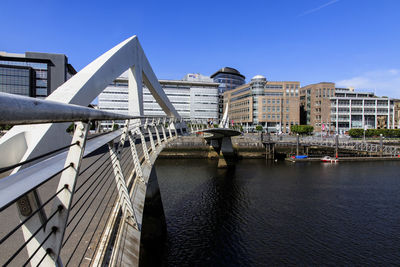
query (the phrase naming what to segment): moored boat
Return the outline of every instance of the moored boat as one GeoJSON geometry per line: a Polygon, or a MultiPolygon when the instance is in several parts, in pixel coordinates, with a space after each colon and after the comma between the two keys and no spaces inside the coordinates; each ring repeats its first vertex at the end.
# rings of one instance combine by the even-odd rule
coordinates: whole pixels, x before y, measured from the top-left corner
{"type": "Polygon", "coordinates": [[[321,159],[322,162],[335,163],[339,161],[339,159],[330,157],[331,156],[326,156],[322,158],[321,159]]]}

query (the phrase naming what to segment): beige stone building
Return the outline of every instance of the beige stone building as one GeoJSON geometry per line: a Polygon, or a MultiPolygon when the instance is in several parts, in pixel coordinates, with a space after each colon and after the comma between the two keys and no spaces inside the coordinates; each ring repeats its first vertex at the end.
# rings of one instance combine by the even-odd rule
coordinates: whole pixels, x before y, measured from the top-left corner
{"type": "Polygon", "coordinates": [[[395,127],[396,129],[400,129],[400,99],[396,99],[395,101],[394,99],[394,111],[395,127]]]}
{"type": "Polygon", "coordinates": [[[331,108],[330,97],[335,97],[335,83],[327,82],[320,82],[322,83],[312,84],[305,86],[300,89],[300,94],[301,124],[314,126],[314,132],[321,132],[322,128],[325,132],[329,131],[333,131],[333,126],[331,123],[331,108]]]}
{"type": "Polygon", "coordinates": [[[229,119],[235,124],[242,125],[244,129],[255,129],[255,126],[259,125],[263,126],[264,130],[270,132],[278,132],[289,133],[291,125],[298,125],[300,121],[300,111],[299,92],[300,82],[296,81],[267,81],[264,76],[258,75],[252,78],[250,83],[240,86],[224,93],[224,109],[229,102],[229,119]]]}

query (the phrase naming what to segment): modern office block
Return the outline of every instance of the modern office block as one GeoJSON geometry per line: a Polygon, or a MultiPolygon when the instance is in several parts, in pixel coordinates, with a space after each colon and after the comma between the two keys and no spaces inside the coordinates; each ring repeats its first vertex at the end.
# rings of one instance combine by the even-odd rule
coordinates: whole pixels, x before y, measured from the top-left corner
{"type": "Polygon", "coordinates": [[[394,99],[383,97],[378,97],[373,94],[375,93],[358,92],[348,88],[336,88],[335,96],[330,98],[330,101],[332,129],[337,132],[345,132],[352,128],[375,129],[395,129],[395,110],[394,99]]]}
{"type": "Polygon", "coordinates": [[[249,83],[228,91],[224,92],[224,105],[229,104],[229,117],[234,124],[239,124],[246,128],[254,129],[256,125],[261,125],[267,132],[282,132],[286,133],[290,132],[290,126],[299,124],[300,117],[299,112],[299,89],[300,83],[296,81],[267,81],[265,77],[261,75],[256,75],[249,83]]]}
{"type": "Polygon", "coordinates": [[[245,84],[245,76],[243,75],[237,70],[233,68],[229,67],[224,67],[219,70],[210,76],[214,81],[214,82],[219,83],[219,111],[218,109],[219,115],[219,121],[220,119],[221,121],[224,110],[223,109],[223,92],[231,90],[237,88],[237,87],[245,84]]]}
{"type": "MultiPolygon", "coordinates": [[[[181,80],[159,80],[160,84],[174,107],[184,119],[218,120],[218,83],[214,83],[209,77],[199,74],[188,74],[181,80]]],[[[115,112],[123,114],[128,114],[128,78],[126,73],[124,73],[105,89],[99,96],[99,109],[115,112]]],[[[143,103],[144,115],[151,116],[164,116],[165,114],[148,89],[144,86],[143,91],[143,103]]]]}
{"type": "Polygon", "coordinates": [[[301,111],[300,115],[301,119],[300,120],[301,124],[306,125],[310,125],[314,127],[314,131],[318,132],[325,131],[330,131],[331,124],[330,107],[330,97],[333,97],[335,94],[335,84],[330,82],[320,82],[322,83],[313,84],[305,86],[300,89],[300,107],[301,111]]]}
{"type": "Polygon", "coordinates": [[[56,89],[73,75],[76,74],[76,70],[68,62],[68,58],[62,54],[41,53],[33,52],[27,52],[24,54],[19,54],[0,52],[0,92],[43,98],[49,95],[56,89]]]}
{"type": "Polygon", "coordinates": [[[219,93],[222,94],[226,91],[228,91],[234,89],[239,86],[245,84],[245,76],[243,75],[237,70],[233,68],[229,67],[224,67],[219,70],[210,76],[214,81],[215,82],[220,84],[219,89],[219,93]]]}

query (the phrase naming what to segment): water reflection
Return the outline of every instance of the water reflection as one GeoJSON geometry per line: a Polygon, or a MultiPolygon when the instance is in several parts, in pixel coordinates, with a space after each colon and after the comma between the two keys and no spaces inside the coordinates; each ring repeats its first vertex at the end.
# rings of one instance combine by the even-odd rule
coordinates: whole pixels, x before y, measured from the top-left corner
{"type": "Polygon", "coordinates": [[[313,265],[396,264],[400,263],[400,241],[398,237],[400,233],[400,203],[398,194],[400,187],[398,172],[400,164],[396,162],[322,164],[309,163],[295,164],[280,163],[273,164],[260,160],[240,160],[234,170],[217,170],[215,161],[199,160],[159,160],[156,165],[167,222],[168,235],[164,263],[169,266],[184,265],[244,265],[249,266],[264,265],[313,265]]]}

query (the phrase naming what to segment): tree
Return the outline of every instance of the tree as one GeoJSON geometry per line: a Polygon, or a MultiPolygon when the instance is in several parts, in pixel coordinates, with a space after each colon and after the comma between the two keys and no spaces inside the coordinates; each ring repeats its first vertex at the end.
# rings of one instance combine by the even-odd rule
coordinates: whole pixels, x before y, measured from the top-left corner
{"type": "Polygon", "coordinates": [[[312,134],[313,130],[313,126],[305,125],[292,125],[291,128],[291,132],[293,133],[297,133],[301,135],[307,134],[308,135],[312,134]]]}
{"type": "MultiPolygon", "coordinates": [[[[349,136],[354,137],[362,137],[364,133],[364,129],[350,129],[348,132],[349,136]]],[[[367,132],[366,131],[366,136],[368,136],[367,132]]],[[[372,131],[369,131],[369,133],[372,133],[372,131]]]]}
{"type": "Polygon", "coordinates": [[[256,128],[257,131],[262,131],[263,129],[264,128],[260,125],[257,125],[256,128]]]}

